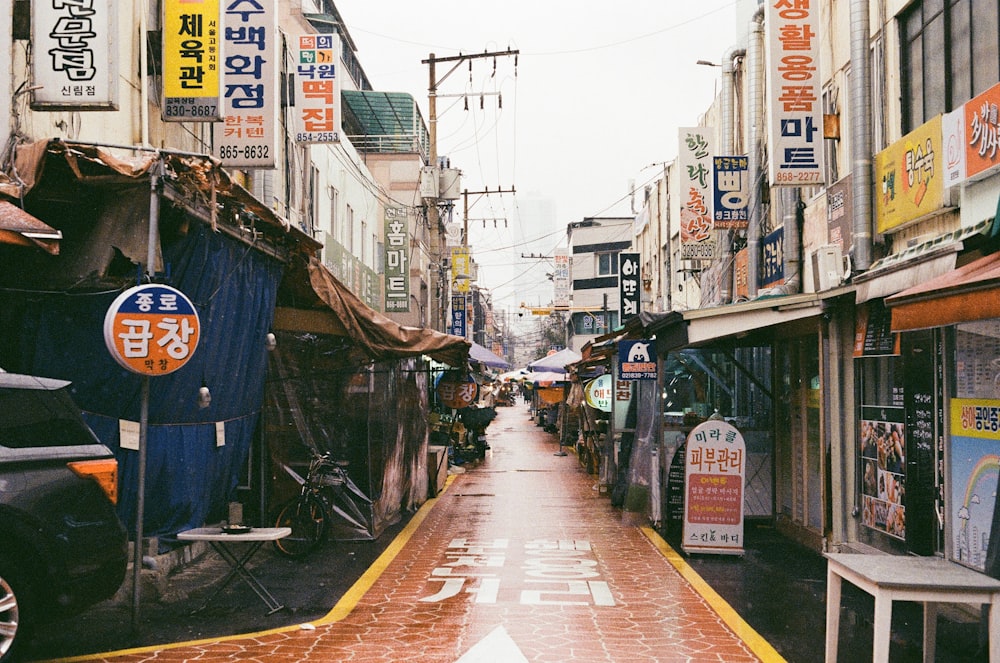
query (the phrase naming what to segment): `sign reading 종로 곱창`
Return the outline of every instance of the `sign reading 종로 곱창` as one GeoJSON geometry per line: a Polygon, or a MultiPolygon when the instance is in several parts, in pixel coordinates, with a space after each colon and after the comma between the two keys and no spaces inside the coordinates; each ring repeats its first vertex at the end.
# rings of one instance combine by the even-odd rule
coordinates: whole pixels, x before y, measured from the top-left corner
{"type": "Polygon", "coordinates": [[[448,408],[461,409],[474,403],[478,395],[478,386],[470,374],[460,374],[450,373],[444,375],[438,383],[436,390],[443,404],[448,408]]]}
{"type": "Polygon", "coordinates": [[[696,426],[688,436],[685,447],[685,462],[684,515],[682,545],[683,551],[722,554],[743,554],[744,487],[745,483],[746,453],[744,439],[737,429],[726,421],[710,419],[696,426]]]}
{"type": "Polygon", "coordinates": [[[107,311],[104,323],[105,344],[117,362],[128,370],[141,375],[156,376],[172,373],[186,364],[196,350],[200,335],[200,321],[193,304],[183,293],[169,286],[157,284],[147,284],[130,288],[117,297],[107,311]]]}

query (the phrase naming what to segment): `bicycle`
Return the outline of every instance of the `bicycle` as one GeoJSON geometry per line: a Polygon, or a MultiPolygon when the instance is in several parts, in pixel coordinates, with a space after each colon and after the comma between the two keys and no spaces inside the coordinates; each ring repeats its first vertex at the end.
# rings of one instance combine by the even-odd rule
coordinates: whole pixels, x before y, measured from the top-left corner
{"type": "Polygon", "coordinates": [[[355,500],[370,506],[372,502],[351,481],[345,469],[346,463],[333,460],[328,453],[313,450],[305,479],[288,466],[283,464],[284,469],[301,485],[300,493],[280,509],[274,526],[291,528],[291,535],[273,542],[275,549],[282,555],[292,558],[300,558],[312,552],[326,539],[333,522],[334,514],[357,531],[369,532],[369,519],[361,510],[355,500]]]}

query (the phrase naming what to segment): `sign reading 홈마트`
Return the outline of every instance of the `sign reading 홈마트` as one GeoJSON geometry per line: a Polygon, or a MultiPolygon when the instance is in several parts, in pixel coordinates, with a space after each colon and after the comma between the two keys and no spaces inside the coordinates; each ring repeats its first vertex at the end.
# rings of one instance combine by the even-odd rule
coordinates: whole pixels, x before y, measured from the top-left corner
{"type": "Polygon", "coordinates": [[[104,324],[105,345],[119,364],[130,371],[141,375],[156,376],[172,373],[185,365],[194,353],[200,337],[200,321],[193,304],[183,293],[169,286],[157,284],[147,284],[130,288],[117,297],[107,311],[104,324]]]}

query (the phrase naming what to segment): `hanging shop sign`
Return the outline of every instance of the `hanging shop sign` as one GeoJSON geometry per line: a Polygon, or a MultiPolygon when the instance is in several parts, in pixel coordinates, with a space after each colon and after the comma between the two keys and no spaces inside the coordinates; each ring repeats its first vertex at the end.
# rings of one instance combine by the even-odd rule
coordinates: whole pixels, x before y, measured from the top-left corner
{"type": "Polygon", "coordinates": [[[713,228],[712,159],[714,146],[710,128],[704,127],[679,129],[678,154],[677,159],[681,193],[680,214],[681,260],[712,260],[715,247],[713,228]]]}
{"type": "Polygon", "coordinates": [[[104,339],[109,352],[121,366],[134,373],[147,376],[157,376],[169,374],[181,368],[190,360],[196,349],[200,338],[200,326],[199,317],[193,304],[182,292],[169,286],[157,284],[146,284],[131,288],[118,296],[107,310],[104,323],[104,339]]]}
{"type": "Polygon", "coordinates": [[[685,461],[684,516],[682,546],[685,552],[694,552],[724,554],[743,554],[744,494],[746,462],[745,443],[743,437],[735,427],[724,421],[711,419],[696,426],[688,436],[685,448],[685,461]]]}
{"type": "Polygon", "coordinates": [[[964,104],[964,128],[966,151],[965,157],[966,177],[971,180],[978,180],[994,172],[1000,163],[1000,115],[997,110],[1000,105],[1000,82],[964,104]]]}
{"type": "Polygon", "coordinates": [[[568,250],[565,246],[555,249],[554,256],[553,286],[554,292],[553,305],[555,308],[570,307],[571,288],[569,267],[570,263],[568,250]]]}
{"type": "Polygon", "coordinates": [[[453,247],[451,253],[452,291],[459,293],[468,293],[471,289],[471,279],[470,256],[468,247],[453,247]]]}
{"type": "Polygon", "coordinates": [[[612,409],[612,399],[613,395],[612,376],[609,374],[604,374],[586,383],[584,387],[584,395],[586,403],[591,407],[597,410],[610,413],[612,409]]]}
{"type": "Polygon", "coordinates": [[[114,0],[91,0],[85,3],[56,0],[43,0],[31,3],[32,53],[31,61],[33,81],[32,92],[32,108],[38,110],[62,109],[67,110],[117,110],[118,51],[116,47],[118,35],[117,21],[118,3],[114,0]]]}
{"type": "Polygon", "coordinates": [[[222,118],[221,96],[222,42],[220,1],[216,0],[163,0],[163,101],[161,117],[165,121],[212,122],[222,118]]]}
{"type": "Polygon", "coordinates": [[[822,80],[819,69],[820,21],[819,3],[791,2],[784,0],[770,0],[766,3],[767,65],[767,84],[768,114],[771,126],[768,132],[769,175],[772,186],[798,186],[816,185],[825,183],[823,141],[822,80]]]}
{"type": "Polygon", "coordinates": [[[943,208],[944,204],[944,184],[942,151],[942,117],[938,115],[877,154],[875,158],[875,205],[877,232],[882,233],[891,232],[943,208]]]}
{"type": "Polygon", "coordinates": [[[467,334],[467,295],[453,295],[451,299],[451,328],[450,333],[455,336],[465,338],[467,334]]]}
{"type": "Polygon", "coordinates": [[[764,237],[761,243],[761,251],[758,282],[760,288],[769,288],[784,284],[783,227],[779,227],[764,237]]]}
{"type": "Polygon", "coordinates": [[[618,346],[618,375],[620,380],[657,380],[657,363],[655,347],[655,340],[634,340],[632,341],[619,341],[618,346]]]}
{"type": "Polygon", "coordinates": [[[714,194],[714,208],[713,219],[715,229],[747,229],[749,221],[749,197],[750,191],[748,173],[748,156],[715,156],[713,160],[714,194]]]}
{"type": "Polygon", "coordinates": [[[478,386],[471,375],[452,372],[443,375],[437,385],[436,392],[444,405],[449,408],[460,409],[467,407],[474,403],[478,394],[478,386]]]}
{"type": "Polygon", "coordinates": [[[640,313],[640,270],[638,253],[618,253],[618,260],[619,290],[620,302],[619,320],[623,323],[640,313]]]}
{"type": "Polygon", "coordinates": [[[295,141],[299,143],[335,143],[340,142],[341,98],[336,71],[336,66],[339,50],[339,38],[332,34],[311,34],[298,36],[296,51],[293,112],[295,141]]]}
{"type": "Polygon", "coordinates": [[[232,0],[224,6],[223,18],[223,121],[213,125],[214,139],[214,154],[225,167],[256,168],[273,168],[276,163],[277,139],[275,98],[278,87],[277,68],[280,37],[277,28],[277,10],[275,2],[260,0],[232,0]]]}
{"type": "Polygon", "coordinates": [[[384,213],[384,267],[385,295],[384,308],[385,312],[408,312],[410,308],[409,251],[409,235],[407,211],[404,207],[387,207],[384,213]]]}

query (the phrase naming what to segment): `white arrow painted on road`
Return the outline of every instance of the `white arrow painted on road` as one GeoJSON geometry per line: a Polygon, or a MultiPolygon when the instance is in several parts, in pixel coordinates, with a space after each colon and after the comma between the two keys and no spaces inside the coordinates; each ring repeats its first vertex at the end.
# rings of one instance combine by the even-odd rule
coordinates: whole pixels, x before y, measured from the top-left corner
{"type": "Polygon", "coordinates": [[[459,659],[454,663],[527,663],[527,659],[516,644],[511,638],[503,626],[499,626],[471,648],[459,659]]]}

